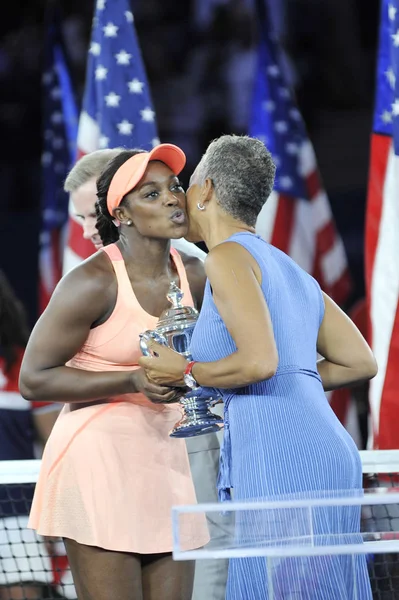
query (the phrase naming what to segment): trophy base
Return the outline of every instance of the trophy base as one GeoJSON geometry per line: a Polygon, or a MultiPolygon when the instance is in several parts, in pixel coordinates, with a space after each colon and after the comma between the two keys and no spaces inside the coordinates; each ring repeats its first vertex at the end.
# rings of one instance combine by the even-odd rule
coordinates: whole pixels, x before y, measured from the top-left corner
{"type": "Polygon", "coordinates": [[[185,398],[180,401],[184,411],[183,417],[175,426],[170,433],[170,437],[179,438],[183,438],[194,437],[211,433],[218,432],[223,426],[223,419],[219,415],[212,413],[209,409],[209,399],[206,400],[202,398],[190,397],[192,398],[185,398]]]}

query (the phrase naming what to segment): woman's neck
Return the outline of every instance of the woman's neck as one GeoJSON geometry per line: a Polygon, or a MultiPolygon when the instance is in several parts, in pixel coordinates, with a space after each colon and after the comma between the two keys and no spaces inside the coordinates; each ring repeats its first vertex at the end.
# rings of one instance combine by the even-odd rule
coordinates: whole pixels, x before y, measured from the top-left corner
{"type": "Polygon", "coordinates": [[[140,275],[140,279],[143,278],[157,279],[161,276],[169,274],[170,266],[170,240],[154,239],[138,236],[133,231],[131,236],[121,236],[118,242],[118,244],[124,259],[127,268],[130,273],[140,275]]]}
{"type": "Polygon", "coordinates": [[[209,251],[217,245],[223,242],[235,234],[244,232],[255,233],[255,228],[249,226],[234,219],[227,221],[223,219],[218,222],[212,223],[208,231],[202,232],[202,238],[206,245],[209,251]]]}

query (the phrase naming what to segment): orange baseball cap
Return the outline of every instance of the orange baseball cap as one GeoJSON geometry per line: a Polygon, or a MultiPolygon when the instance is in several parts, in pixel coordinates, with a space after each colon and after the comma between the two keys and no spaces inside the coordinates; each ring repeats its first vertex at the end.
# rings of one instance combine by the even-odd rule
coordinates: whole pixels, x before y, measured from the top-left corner
{"type": "Polygon", "coordinates": [[[111,181],[107,196],[107,205],[109,213],[112,215],[112,210],[119,206],[124,196],[128,193],[133,190],[142,178],[150,161],[158,160],[164,163],[177,175],[182,171],[186,163],[186,157],[183,151],[178,147],[172,144],[160,144],[155,147],[149,152],[143,152],[133,156],[126,161],[116,172],[111,181]]]}

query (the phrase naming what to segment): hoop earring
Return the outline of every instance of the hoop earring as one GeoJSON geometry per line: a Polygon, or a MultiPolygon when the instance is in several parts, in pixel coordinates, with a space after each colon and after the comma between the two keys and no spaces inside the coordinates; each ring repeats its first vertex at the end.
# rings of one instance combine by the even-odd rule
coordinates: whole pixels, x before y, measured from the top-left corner
{"type": "Polygon", "coordinates": [[[197,206],[198,210],[203,211],[205,210],[205,206],[204,206],[199,203],[197,203],[197,206]]]}
{"type": "Polygon", "coordinates": [[[131,226],[133,223],[134,222],[130,219],[126,221],[126,225],[129,226],[131,226]]]}

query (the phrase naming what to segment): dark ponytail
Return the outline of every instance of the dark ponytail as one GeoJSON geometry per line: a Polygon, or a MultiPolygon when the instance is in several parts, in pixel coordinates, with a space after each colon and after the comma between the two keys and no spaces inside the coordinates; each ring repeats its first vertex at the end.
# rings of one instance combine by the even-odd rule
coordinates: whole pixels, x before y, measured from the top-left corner
{"type": "MultiPolygon", "coordinates": [[[[121,152],[114,158],[110,161],[96,182],[97,188],[97,195],[98,199],[95,206],[97,219],[96,226],[104,246],[108,245],[119,240],[119,229],[113,224],[114,218],[109,212],[107,205],[107,196],[110,185],[113,178],[118,169],[130,158],[145,151],[140,149],[134,149],[121,152]]],[[[121,205],[125,202],[123,198],[121,205]]]]}

